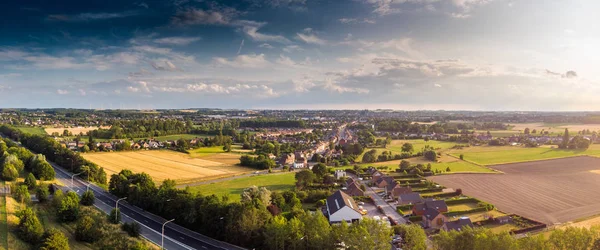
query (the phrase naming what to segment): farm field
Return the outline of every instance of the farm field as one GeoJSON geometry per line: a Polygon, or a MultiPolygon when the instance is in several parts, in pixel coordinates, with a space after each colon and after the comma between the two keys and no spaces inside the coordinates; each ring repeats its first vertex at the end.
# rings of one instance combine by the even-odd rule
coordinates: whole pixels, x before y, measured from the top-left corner
{"type": "MultiPolygon", "coordinates": [[[[225,152],[222,146],[216,146],[212,147],[202,147],[190,150],[188,150],[188,153],[193,157],[202,157],[209,156],[225,152]]],[[[239,160],[239,155],[238,158],[239,160]]]]}
{"type": "Polygon", "coordinates": [[[557,124],[553,123],[518,123],[514,124],[509,124],[513,128],[510,130],[517,131],[524,131],[526,127],[531,130],[536,129],[539,133],[542,129],[552,134],[559,134],[563,133],[565,128],[569,129],[570,132],[575,132],[583,130],[598,131],[600,130],[600,124],[570,124],[566,123],[562,124],[562,123],[557,124]]]}
{"type": "Polygon", "coordinates": [[[191,187],[189,188],[194,192],[198,192],[203,195],[211,195],[213,194],[219,196],[228,195],[231,201],[238,201],[241,199],[240,194],[246,188],[255,185],[261,187],[265,187],[271,191],[284,191],[292,189],[295,184],[295,174],[291,171],[290,173],[274,174],[257,175],[241,178],[225,181],[191,187]]]}
{"type": "Polygon", "coordinates": [[[362,161],[362,156],[366,152],[372,149],[376,150],[379,155],[384,151],[390,151],[394,154],[402,154],[402,145],[405,143],[412,143],[414,150],[413,152],[419,152],[427,145],[428,145],[436,149],[439,148],[443,150],[453,147],[457,143],[442,141],[430,140],[426,142],[422,139],[416,139],[412,140],[392,140],[392,143],[385,148],[365,148],[364,152],[355,160],[359,162],[362,161]]]}
{"type": "MultiPolygon", "coordinates": [[[[405,159],[412,164],[419,164],[417,163],[426,164],[431,163],[433,171],[438,170],[445,172],[448,167],[452,171],[448,173],[462,172],[463,173],[467,172],[474,173],[496,173],[491,169],[484,167],[446,155],[442,155],[439,163],[427,161],[421,157],[405,159]]],[[[359,165],[365,167],[372,166],[376,167],[381,166],[388,166],[389,170],[393,171],[399,167],[401,160],[395,160],[391,161],[370,163],[364,163],[359,165]]],[[[347,168],[346,166],[341,169],[347,168]]]]}
{"type": "Polygon", "coordinates": [[[567,150],[555,148],[542,147],[536,148],[515,147],[507,146],[490,146],[470,147],[459,150],[451,150],[450,153],[452,156],[459,157],[462,153],[464,156],[464,160],[473,162],[482,165],[489,165],[518,162],[542,160],[586,155],[593,156],[600,156],[600,144],[593,144],[586,150],[567,150]]]}
{"type": "Polygon", "coordinates": [[[84,158],[93,162],[104,168],[109,176],[119,172],[124,169],[128,169],[134,172],[145,172],[149,174],[157,184],[166,179],[170,179],[175,180],[179,183],[187,183],[202,180],[221,178],[254,171],[254,169],[233,165],[239,163],[239,155],[235,154],[225,153],[208,156],[205,158],[193,158],[186,154],[165,150],[152,150],[150,151],[112,152],[108,153],[91,153],[81,154],[84,158]],[[234,158],[238,159],[234,163],[234,158]]]}
{"type": "Polygon", "coordinates": [[[534,219],[551,225],[555,223],[563,223],[590,216],[600,213],[600,188],[600,174],[594,170],[600,170],[600,158],[582,156],[571,158],[509,164],[493,166],[491,167],[506,173],[493,175],[473,175],[463,174],[434,176],[427,178],[446,187],[461,188],[464,194],[471,196],[495,205],[499,210],[520,215],[525,217],[534,219]]]}
{"type": "Polygon", "coordinates": [[[16,126],[14,127],[25,133],[33,134],[38,135],[46,135],[45,129],[41,127],[25,126],[16,126]]]}
{"type": "MultiPolygon", "coordinates": [[[[186,140],[190,140],[196,138],[204,138],[208,137],[211,138],[215,136],[213,135],[199,134],[177,134],[173,135],[169,135],[163,136],[150,137],[158,141],[164,141],[171,140],[175,141],[182,138],[186,140]]],[[[147,137],[144,137],[140,138],[134,138],[134,140],[146,139],[150,139],[147,137]]]]}
{"type": "Polygon", "coordinates": [[[111,127],[108,126],[104,126],[100,127],[83,127],[61,128],[47,127],[44,129],[46,133],[50,135],[55,132],[56,132],[62,135],[65,129],[69,131],[74,135],[78,135],[83,132],[84,136],[88,131],[95,130],[99,128],[107,129],[111,127]]]}

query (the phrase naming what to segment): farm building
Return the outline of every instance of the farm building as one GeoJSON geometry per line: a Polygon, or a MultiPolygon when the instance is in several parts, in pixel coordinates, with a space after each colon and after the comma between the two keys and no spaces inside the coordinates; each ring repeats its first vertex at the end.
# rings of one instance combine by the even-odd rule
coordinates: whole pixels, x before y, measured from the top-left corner
{"type": "Polygon", "coordinates": [[[359,220],[363,217],[362,216],[359,211],[358,205],[355,203],[354,199],[347,194],[343,192],[338,190],[333,194],[326,199],[326,206],[328,218],[330,223],[337,223],[343,221],[351,222],[359,220]]]}
{"type": "Polygon", "coordinates": [[[453,221],[449,221],[445,222],[441,229],[447,231],[455,230],[457,231],[461,231],[462,228],[466,226],[469,227],[473,228],[473,225],[469,217],[461,217],[460,219],[453,221]]]}

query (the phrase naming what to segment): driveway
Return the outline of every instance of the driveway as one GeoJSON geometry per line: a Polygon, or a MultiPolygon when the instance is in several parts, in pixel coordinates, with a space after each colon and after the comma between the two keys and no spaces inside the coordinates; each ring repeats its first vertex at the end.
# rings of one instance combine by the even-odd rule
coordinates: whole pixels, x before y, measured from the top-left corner
{"type": "Polygon", "coordinates": [[[360,180],[356,176],[352,175],[350,176],[366,187],[365,196],[369,196],[373,199],[375,206],[381,206],[382,210],[385,215],[390,217],[395,220],[399,224],[406,224],[407,222],[405,218],[399,214],[396,210],[396,205],[387,203],[384,199],[377,194],[373,188],[368,186],[368,181],[360,180]]]}

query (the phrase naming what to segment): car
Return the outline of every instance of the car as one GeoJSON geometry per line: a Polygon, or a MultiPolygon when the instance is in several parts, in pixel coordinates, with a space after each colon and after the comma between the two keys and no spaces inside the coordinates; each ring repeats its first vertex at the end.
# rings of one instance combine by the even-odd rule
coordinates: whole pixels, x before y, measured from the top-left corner
{"type": "Polygon", "coordinates": [[[261,172],[259,171],[255,171],[254,174],[259,174],[261,172]]]}
{"type": "Polygon", "coordinates": [[[365,205],[365,203],[361,201],[361,202],[356,203],[359,205],[365,205]]]}

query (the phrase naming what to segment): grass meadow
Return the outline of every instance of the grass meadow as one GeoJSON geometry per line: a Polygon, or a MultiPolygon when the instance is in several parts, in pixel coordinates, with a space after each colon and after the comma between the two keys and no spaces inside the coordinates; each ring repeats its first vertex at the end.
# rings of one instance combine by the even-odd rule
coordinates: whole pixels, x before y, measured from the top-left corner
{"type": "Polygon", "coordinates": [[[238,201],[242,198],[240,195],[245,188],[255,185],[261,187],[265,187],[271,191],[284,191],[292,189],[295,184],[295,174],[292,172],[289,173],[258,175],[240,178],[219,182],[190,187],[189,188],[191,191],[206,195],[228,196],[231,201],[238,201]]]}

